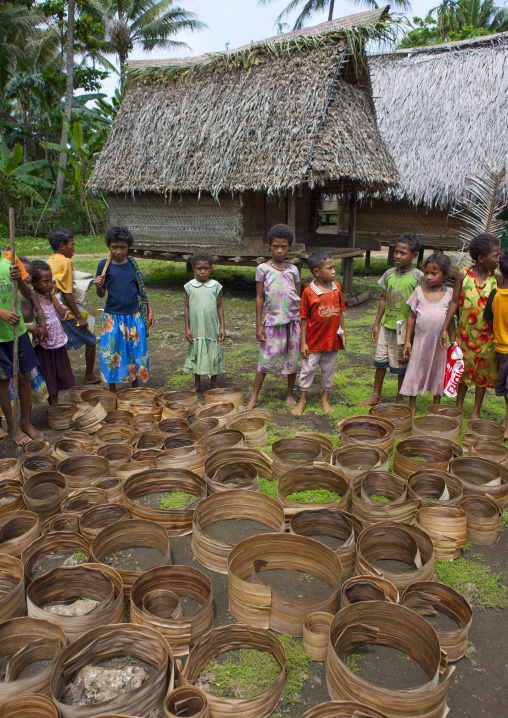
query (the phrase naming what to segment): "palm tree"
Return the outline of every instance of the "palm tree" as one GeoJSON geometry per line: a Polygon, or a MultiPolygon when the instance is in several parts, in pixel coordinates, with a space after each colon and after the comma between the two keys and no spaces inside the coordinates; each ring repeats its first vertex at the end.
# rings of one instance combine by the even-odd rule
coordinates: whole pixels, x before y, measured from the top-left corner
{"type": "Polygon", "coordinates": [[[119,61],[121,90],[123,91],[126,65],[129,55],[136,45],[147,51],[157,48],[188,47],[185,43],[172,39],[182,30],[199,30],[206,26],[198,20],[195,14],[174,5],[174,0],[84,0],[82,4],[88,13],[104,24],[108,46],[106,51],[117,56],[119,61]]]}
{"type": "MultiPolygon", "coordinates": [[[[303,5],[300,15],[296,19],[293,29],[298,30],[302,28],[305,22],[311,18],[314,13],[324,10],[328,7],[328,22],[333,19],[335,4],[335,0],[291,0],[287,6],[282,10],[277,19],[278,22],[285,16],[291,13],[299,6],[303,5]]],[[[351,0],[356,4],[366,6],[373,9],[378,7],[376,0],[351,0]]],[[[392,4],[405,10],[409,10],[411,6],[408,0],[393,0],[392,4]]],[[[275,0],[259,0],[260,4],[267,4],[275,0]]]]}
{"type": "Polygon", "coordinates": [[[494,0],[442,0],[441,4],[430,11],[430,15],[435,17],[441,37],[444,41],[451,32],[457,32],[466,27],[485,30],[492,34],[508,30],[508,9],[495,6],[494,0]]]}

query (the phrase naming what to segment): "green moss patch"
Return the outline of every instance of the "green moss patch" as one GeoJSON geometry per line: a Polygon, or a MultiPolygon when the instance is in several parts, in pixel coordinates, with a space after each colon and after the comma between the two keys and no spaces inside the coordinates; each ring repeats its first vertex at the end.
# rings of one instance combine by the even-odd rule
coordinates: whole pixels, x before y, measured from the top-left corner
{"type": "Polygon", "coordinates": [[[500,583],[500,574],[496,575],[491,568],[481,562],[461,557],[454,561],[435,561],[435,568],[436,579],[456,590],[467,598],[472,599],[479,610],[484,610],[488,608],[499,610],[508,608],[508,588],[500,583]]]}
{"type": "Polygon", "coordinates": [[[170,493],[165,494],[160,500],[160,509],[173,509],[182,507],[190,504],[194,502],[197,498],[195,495],[184,492],[175,491],[170,493]]]}
{"type": "Polygon", "coordinates": [[[224,660],[213,659],[202,672],[198,680],[198,685],[202,685],[206,690],[218,696],[240,698],[254,697],[272,685],[277,679],[281,669],[277,661],[269,653],[248,649],[241,649],[234,651],[230,651],[224,660]]]}
{"type": "Polygon", "coordinates": [[[260,488],[260,492],[275,499],[277,498],[278,480],[272,480],[264,478],[259,479],[260,488]]]}
{"type": "Polygon", "coordinates": [[[340,499],[340,495],[334,492],[324,489],[315,489],[306,491],[294,492],[286,497],[288,500],[300,503],[316,504],[325,503],[331,503],[340,499]]]}
{"type": "Polygon", "coordinates": [[[371,499],[378,502],[389,502],[392,500],[391,499],[383,495],[376,495],[374,494],[370,496],[370,500],[371,499]]]}

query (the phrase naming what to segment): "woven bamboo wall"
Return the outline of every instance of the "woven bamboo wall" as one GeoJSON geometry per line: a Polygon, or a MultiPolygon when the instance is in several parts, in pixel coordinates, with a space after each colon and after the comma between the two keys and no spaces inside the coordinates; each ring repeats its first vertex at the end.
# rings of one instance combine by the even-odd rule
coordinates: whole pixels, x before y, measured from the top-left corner
{"type": "Polygon", "coordinates": [[[357,235],[373,237],[384,243],[393,242],[404,232],[412,232],[417,234],[425,245],[451,249],[459,248],[463,245],[457,240],[458,230],[461,226],[458,219],[448,217],[448,212],[440,210],[427,210],[423,207],[417,207],[402,201],[366,200],[358,210],[356,230],[357,235]]]}
{"type": "Polygon", "coordinates": [[[232,249],[243,246],[242,233],[242,206],[239,198],[222,197],[219,203],[209,196],[202,196],[199,201],[195,194],[173,196],[172,200],[161,195],[145,193],[136,195],[136,197],[110,194],[108,198],[110,213],[110,224],[127,226],[133,232],[136,248],[148,248],[169,251],[184,251],[228,247],[232,249]]]}

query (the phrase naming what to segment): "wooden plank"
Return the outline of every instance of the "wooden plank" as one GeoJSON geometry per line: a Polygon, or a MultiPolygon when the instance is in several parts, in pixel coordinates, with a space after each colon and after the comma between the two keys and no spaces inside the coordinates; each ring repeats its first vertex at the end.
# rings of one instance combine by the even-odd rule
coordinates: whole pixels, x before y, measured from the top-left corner
{"type": "Polygon", "coordinates": [[[357,191],[354,182],[351,187],[349,209],[349,224],[348,243],[348,247],[353,248],[356,246],[356,231],[357,209],[357,191]]]}
{"type": "Polygon", "coordinates": [[[244,239],[250,235],[257,236],[261,242],[266,241],[267,230],[265,226],[265,202],[264,193],[251,190],[246,190],[243,194],[243,231],[244,239]]]}
{"type": "Polygon", "coordinates": [[[297,230],[296,214],[297,198],[296,193],[293,191],[287,191],[287,223],[290,228],[293,232],[294,237],[296,242],[297,230]]]}
{"type": "Polygon", "coordinates": [[[270,228],[276,224],[283,223],[287,223],[287,215],[286,202],[284,197],[269,197],[265,195],[265,218],[266,234],[270,229],[270,228]]]}

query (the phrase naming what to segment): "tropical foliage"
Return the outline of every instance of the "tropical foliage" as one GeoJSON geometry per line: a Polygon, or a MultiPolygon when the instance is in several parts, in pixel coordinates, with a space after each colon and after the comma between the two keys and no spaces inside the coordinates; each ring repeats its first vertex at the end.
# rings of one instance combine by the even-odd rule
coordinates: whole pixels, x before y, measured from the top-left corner
{"type": "MultiPolygon", "coordinates": [[[[335,0],[291,0],[289,3],[280,13],[277,19],[278,23],[285,17],[298,9],[300,13],[295,21],[293,29],[297,30],[302,28],[311,21],[314,15],[319,12],[328,10],[328,21],[334,19],[334,11],[339,9],[339,3],[335,3],[335,0]]],[[[374,9],[381,6],[374,0],[350,0],[355,4],[362,6],[368,9],[374,9]]],[[[391,6],[408,10],[410,6],[409,0],[392,0],[391,6]]],[[[260,4],[268,4],[276,0],[259,0],[260,4]]]]}
{"type": "Polygon", "coordinates": [[[494,0],[450,0],[442,0],[441,4],[431,10],[425,19],[413,17],[413,28],[405,35],[398,48],[409,48],[467,39],[479,36],[492,34],[508,30],[508,8],[496,6],[494,0]]]}
{"type": "Polygon", "coordinates": [[[86,185],[94,163],[121,102],[125,65],[132,50],[137,47],[147,51],[157,48],[180,45],[177,36],[181,30],[198,30],[203,26],[195,16],[176,4],[175,0],[1,0],[0,5],[0,221],[5,220],[8,205],[14,205],[20,225],[30,230],[61,214],[71,223],[80,224],[82,229],[95,232],[100,229],[101,215],[106,218],[107,208],[102,198],[88,196],[86,185]],[[102,91],[102,82],[110,75],[118,77],[120,88],[110,100],[102,91]]]}

